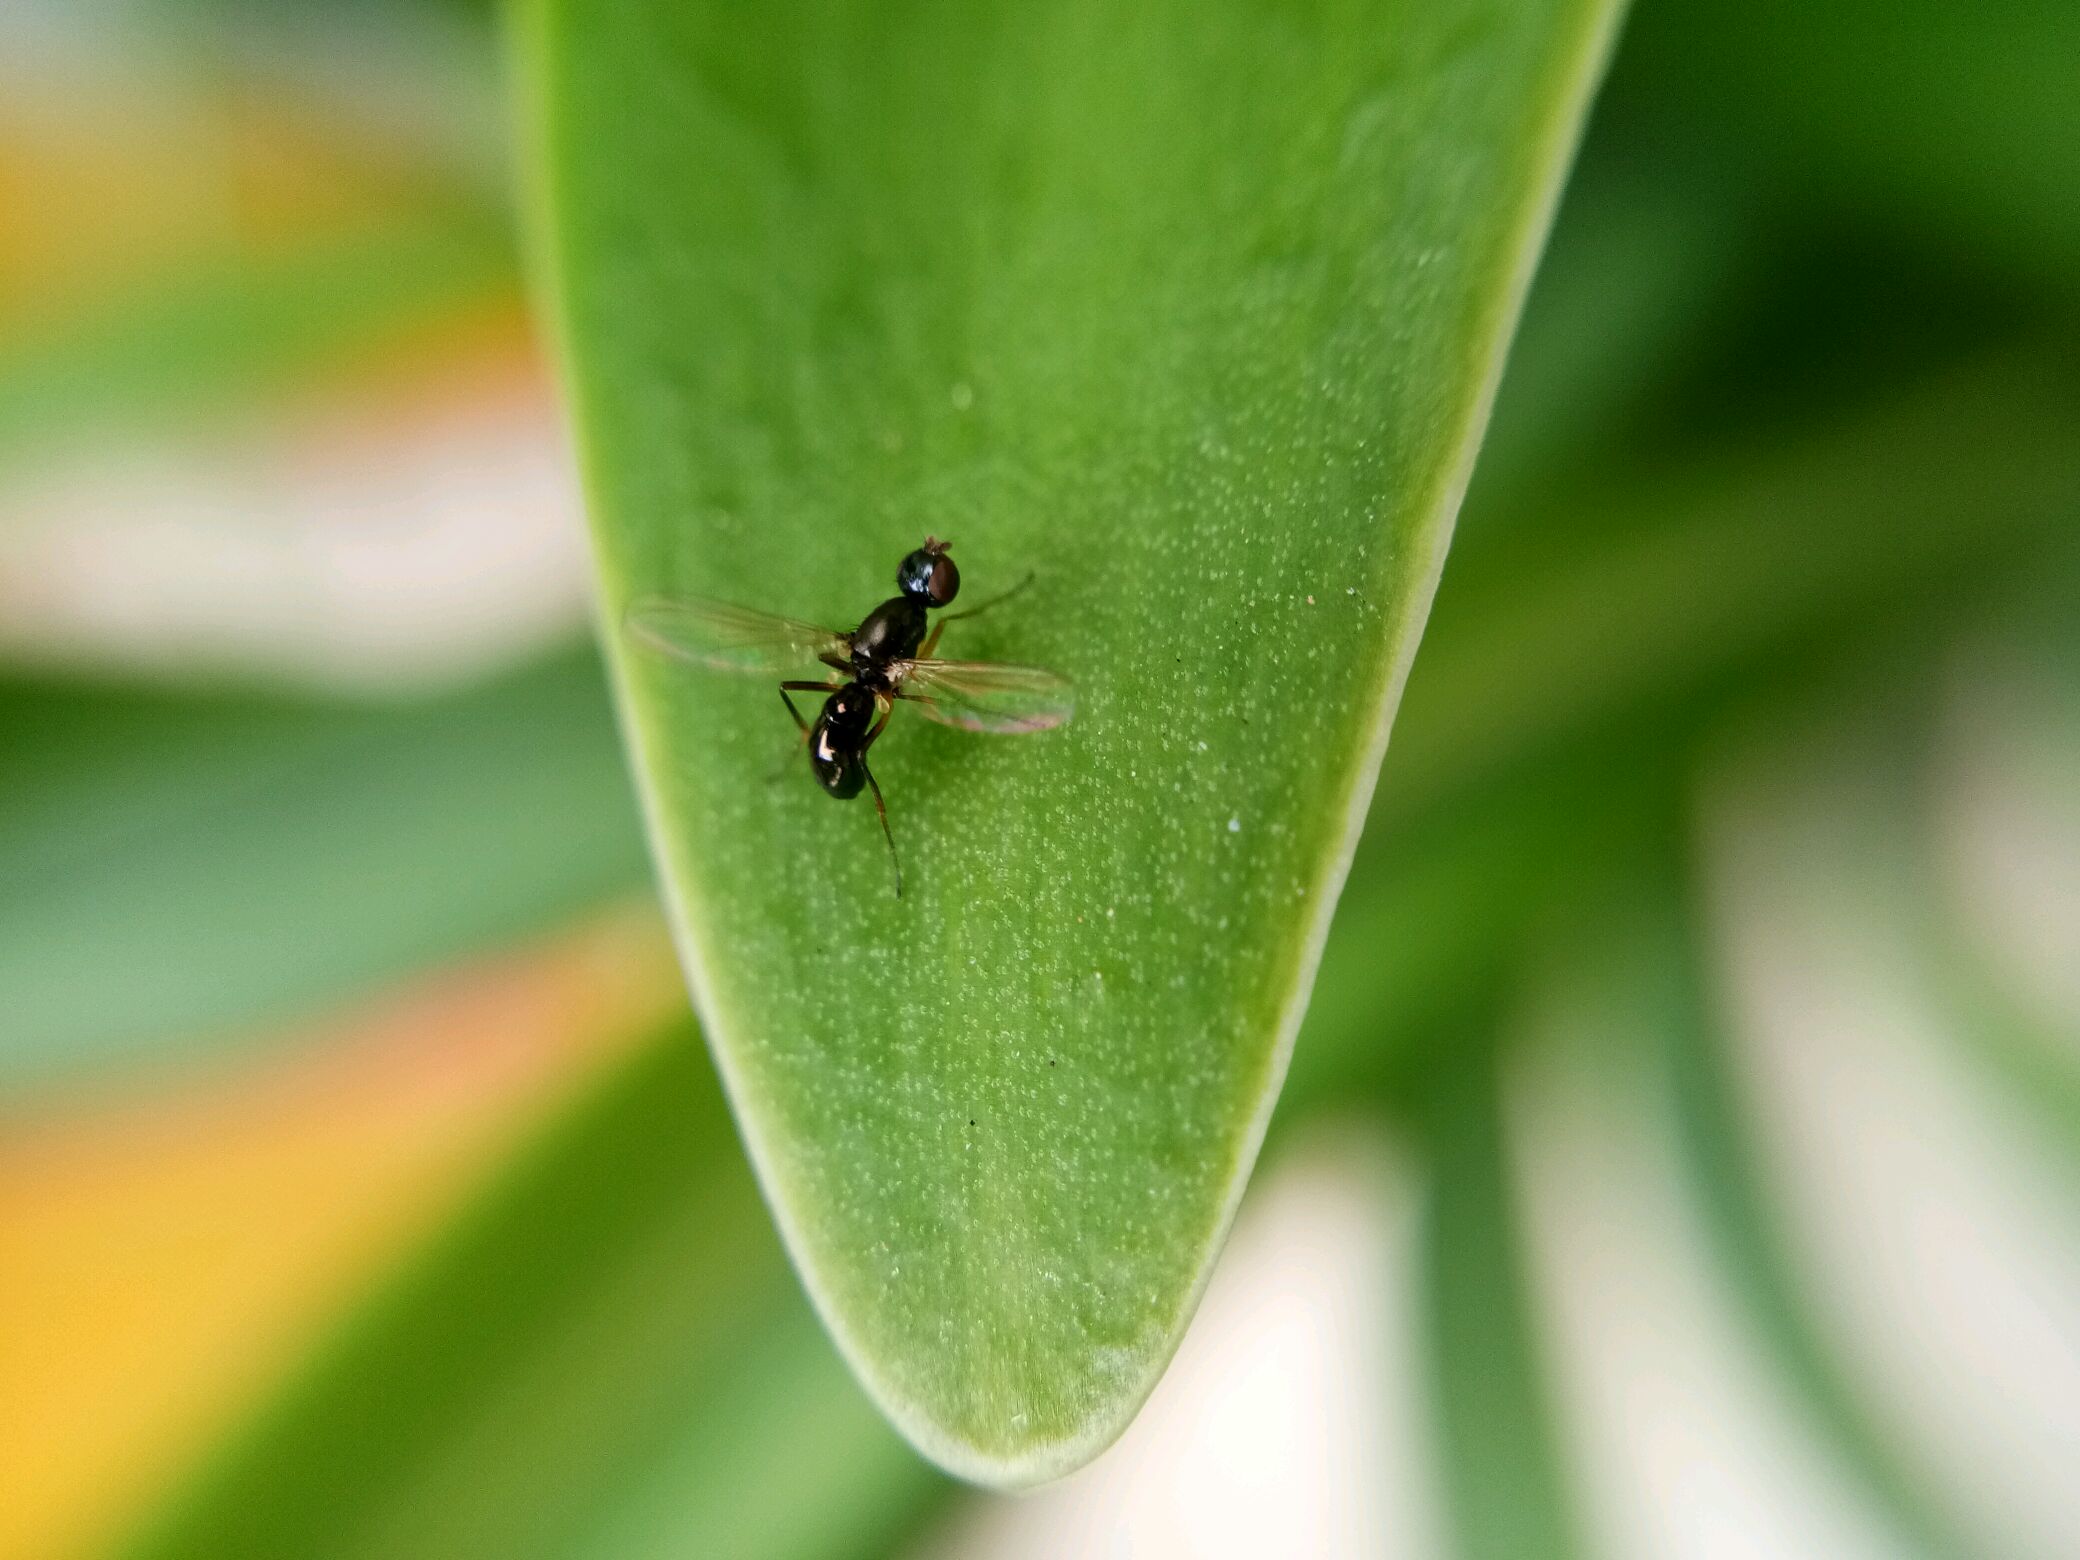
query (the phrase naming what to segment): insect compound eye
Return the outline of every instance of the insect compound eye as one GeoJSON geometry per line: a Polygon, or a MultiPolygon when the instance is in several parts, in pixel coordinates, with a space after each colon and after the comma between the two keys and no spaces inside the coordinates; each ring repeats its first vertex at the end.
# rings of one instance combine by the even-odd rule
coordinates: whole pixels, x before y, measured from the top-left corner
{"type": "Polygon", "coordinates": [[[913,551],[902,560],[897,573],[897,585],[905,596],[936,606],[944,606],[954,598],[959,588],[959,572],[948,555],[948,544],[932,538],[922,547],[913,551]]]}
{"type": "Polygon", "coordinates": [[[904,595],[915,598],[928,596],[931,577],[938,561],[937,556],[925,549],[918,549],[905,556],[899,566],[896,578],[899,589],[904,595]]]}

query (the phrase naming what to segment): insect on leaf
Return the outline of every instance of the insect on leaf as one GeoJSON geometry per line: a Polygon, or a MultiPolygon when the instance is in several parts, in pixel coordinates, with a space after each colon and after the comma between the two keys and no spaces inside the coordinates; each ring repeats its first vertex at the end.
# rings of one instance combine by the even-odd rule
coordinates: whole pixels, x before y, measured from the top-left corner
{"type": "MultiPolygon", "coordinates": [[[[929,1455],[966,1477],[1012,1485],[1068,1471],[1109,1443],[1152,1387],[1190,1319],[1259,1145],[1428,605],[1509,334],[1614,19],[1611,0],[1385,0],[739,4],[719,0],[533,1],[526,38],[540,273],[558,325],[608,625],[645,597],[721,599],[849,628],[892,590],[895,562],[930,533],[951,537],[967,589],[986,597],[1033,572],[1035,585],[984,617],[949,625],[945,656],[1044,667],[1075,685],[1074,721],[1012,742],[943,729],[900,704],[872,755],[907,879],[895,902],[872,809],[764,778],[798,739],[768,688],[709,669],[765,656],[638,611],[634,635],[608,635],[627,735],[680,948],[735,1114],[799,1273],[838,1345],[885,1412],[929,1455]]],[[[1056,692],[970,689],[955,725],[1054,720],[1056,692]]]]}

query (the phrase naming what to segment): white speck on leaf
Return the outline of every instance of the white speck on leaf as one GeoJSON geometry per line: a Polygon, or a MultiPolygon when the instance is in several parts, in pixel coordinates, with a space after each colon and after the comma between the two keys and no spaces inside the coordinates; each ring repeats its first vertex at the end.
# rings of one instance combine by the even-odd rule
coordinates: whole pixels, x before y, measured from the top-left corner
{"type": "Polygon", "coordinates": [[[1227,824],[1227,828],[1229,833],[1239,833],[1241,826],[1239,816],[1231,816],[1227,824]]]}

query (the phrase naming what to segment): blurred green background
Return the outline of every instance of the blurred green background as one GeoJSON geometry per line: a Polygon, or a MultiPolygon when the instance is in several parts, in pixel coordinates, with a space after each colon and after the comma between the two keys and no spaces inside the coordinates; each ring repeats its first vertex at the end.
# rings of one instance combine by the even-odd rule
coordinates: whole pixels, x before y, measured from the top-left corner
{"type": "Polygon", "coordinates": [[[26,3],[0,14],[0,1555],[2017,1555],[2080,1554],[2080,441],[2080,11],[2069,5],[1641,0],[1630,21],[1530,303],[1252,1199],[1179,1362],[1128,1439],[1086,1473],[1019,1501],[954,1488],[882,1426],[815,1326],[781,1257],[679,992],[586,624],[585,555],[552,395],[519,298],[493,15],[463,3],[26,3]]]}

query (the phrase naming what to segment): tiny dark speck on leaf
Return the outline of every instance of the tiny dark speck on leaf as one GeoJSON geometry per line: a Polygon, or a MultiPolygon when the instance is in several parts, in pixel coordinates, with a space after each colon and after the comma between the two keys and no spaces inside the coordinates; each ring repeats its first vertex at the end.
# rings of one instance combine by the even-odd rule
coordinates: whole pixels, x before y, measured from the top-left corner
{"type": "Polygon", "coordinates": [[[971,1127],[976,1125],[975,1120],[971,1118],[968,1123],[971,1127]]]}

